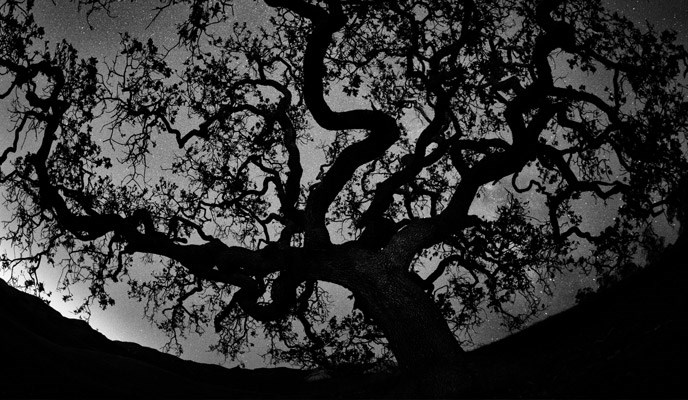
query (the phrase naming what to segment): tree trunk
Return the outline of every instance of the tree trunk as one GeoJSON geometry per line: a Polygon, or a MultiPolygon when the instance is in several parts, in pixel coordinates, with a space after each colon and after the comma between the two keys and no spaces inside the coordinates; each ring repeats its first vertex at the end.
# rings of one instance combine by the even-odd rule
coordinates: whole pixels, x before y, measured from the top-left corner
{"type": "Polygon", "coordinates": [[[405,376],[406,387],[401,389],[399,395],[446,397],[476,393],[477,381],[467,356],[461,348],[432,297],[423,289],[407,270],[404,259],[385,253],[367,250],[356,245],[345,244],[325,249],[292,256],[297,265],[302,265],[307,278],[335,283],[351,290],[364,312],[384,334],[405,376]]]}
{"type": "Polygon", "coordinates": [[[474,390],[476,382],[467,358],[430,295],[426,292],[405,272],[387,270],[381,273],[379,267],[370,268],[364,277],[367,281],[353,290],[355,296],[365,304],[365,312],[384,333],[404,375],[410,379],[405,379],[407,394],[439,396],[445,397],[454,394],[469,394],[474,390]]]}

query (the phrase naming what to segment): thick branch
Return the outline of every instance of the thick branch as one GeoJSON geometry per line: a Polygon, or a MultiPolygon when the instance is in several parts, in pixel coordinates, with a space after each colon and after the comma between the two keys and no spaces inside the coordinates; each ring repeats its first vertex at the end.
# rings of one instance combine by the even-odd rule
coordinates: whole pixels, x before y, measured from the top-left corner
{"type": "Polygon", "coordinates": [[[324,59],[334,33],[343,27],[347,20],[337,2],[328,2],[330,9],[329,13],[320,8],[301,1],[267,0],[266,4],[275,7],[284,7],[311,21],[313,28],[308,38],[304,59],[304,97],[305,103],[317,123],[324,128],[330,130],[365,130],[369,132],[368,137],[345,148],[318,184],[313,189],[307,201],[305,215],[305,239],[307,244],[312,243],[317,245],[330,244],[329,235],[325,226],[325,216],[330,205],[358,167],[379,157],[399,138],[400,132],[395,120],[388,115],[378,110],[367,110],[361,109],[343,112],[334,112],[324,99],[325,71],[324,59]]]}

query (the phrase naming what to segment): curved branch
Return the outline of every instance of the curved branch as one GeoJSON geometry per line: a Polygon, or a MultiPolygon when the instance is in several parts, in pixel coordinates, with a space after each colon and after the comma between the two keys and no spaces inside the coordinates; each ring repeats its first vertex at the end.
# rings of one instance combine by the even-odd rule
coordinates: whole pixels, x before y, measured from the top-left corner
{"type": "Polygon", "coordinates": [[[427,285],[430,292],[434,291],[434,283],[445,273],[446,269],[450,264],[455,263],[462,261],[462,257],[458,255],[454,254],[441,260],[438,264],[437,268],[424,280],[427,285]]]}
{"type": "Polygon", "coordinates": [[[306,202],[305,219],[305,243],[312,243],[317,246],[330,243],[329,235],[325,225],[325,216],[330,205],[354,173],[357,168],[382,155],[400,136],[400,131],[394,119],[382,111],[360,109],[342,112],[334,112],[324,99],[325,77],[325,57],[333,35],[345,25],[346,19],[338,2],[329,0],[330,13],[321,8],[302,1],[266,0],[266,4],[275,7],[284,7],[302,17],[309,19],[314,26],[308,38],[303,62],[304,74],[304,84],[303,95],[306,106],[318,124],[328,130],[365,130],[369,132],[368,137],[345,148],[318,184],[313,188],[306,202]]]}
{"type": "Polygon", "coordinates": [[[265,292],[265,286],[256,282],[254,285],[243,287],[236,292],[230,302],[215,318],[215,329],[221,328],[221,324],[224,318],[226,318],[234,307],[238,306],[251,317],[258,321],[264,322],[273,321],[287,315],[296,304],[298,299],[296,291],[301,282],[301,279],[296,279],[294,275],[288,272],[284,271],[273,281],[270,293],[271,301],[268,303],[260,303],[259,299],[265,292]]]}
{"type": "Polygon", "coordinates": [[[550,92],[553,96],[579,102],[583,102],[591,104],[595,106],[606,114],[610,121],[614,124],[622,125],[621,121],[616,111],[615,107],[611,106],[594,94],[570,88],[552,87],[550,92]]]}
{"type": "Polygon", "coordinates": [[[512,175],[512,181],[511,179],[512,186],[517,193],[525,193],[531,190],[533,186],[537,187],[541,192],[544,189],[543,185],[539,182],[535,180],[530,180],[527,187],[523,188],[518,187],[516,182],[519,174],[521,171],[518,172],[512,175]]]}
{"type": "Polygon", "coordinates": [[[407,156],[411,159],[404,167],[376,185],[375,194],[370,205],[361,218],[359,225],[365,227],[380,222],[382,215],[389,207],[393,200],[394,193],[402,186],[411,182],[425,167],[438,161],[449,149],[450,141],[446,140],[438,142],[438,148],[429,155],[425,155],[426,150],[432,139],[437,138],[447,129],[449,122],[447,116],[449,104],[445,98],[436,108],[435,114],[429,125],[422,131],[416,144],[414,154],[407,156]]]}
{"type": "Polygon", "coordinates": [[[621,193],[629,189],[628,185],[619,181],[611,182],[589,181],[580,181],[564,158],[561,151],[548,145],[540,144],[538,147],[539,157],[547,157],[557,168],[561,173],[568,186],[564,190],[553,196],[548,196],[547,204],[549,208],[549,212],[550,224],[552,225],[554,237],[560,241],[574,234],[582,238],[593,240],[596,238],[588,233],[583,232],[577,227],[570,228],[562,234],[557,217],[557,209],[563,202],[575,195],[585,192],[592,192],[602,199],[607,199],[614,195],[621,193]],[[608,191],[603,190],[601,186],[612,186],[608,191]]]}
{"type": "Polygon", "coordinates": [[[14,138],[11,145],[3,151],[3,152],[0,156],[0,167],[3,165],[10,153],[16,152],[19,139],[20,133],[23,129],[29,117],[29,114],[24,114],[19,125],[18,125],[14,131],[14,138]]]}

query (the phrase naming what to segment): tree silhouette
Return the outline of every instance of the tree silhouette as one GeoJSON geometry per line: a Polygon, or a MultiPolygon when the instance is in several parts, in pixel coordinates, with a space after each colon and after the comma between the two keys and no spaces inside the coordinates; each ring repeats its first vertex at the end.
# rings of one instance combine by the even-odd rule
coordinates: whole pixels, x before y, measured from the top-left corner
{"type": "MultiPolygon", "coordinates": [[[[153,44],[123,34],[121,51],[111,60],[81,59],[69,43],[48,44],[31,16],[32,1],[9,0],[1,3],[0,50],[1,93],[14,125],[0,160],[5,197],[13,218],[4,239],[24,249],[21,257],[3,260],[5,268],[26,264],[26,286],[41,288],[35,274],[42,261],[62,267],[62,287],[87,281],[91,294],[84,304],[110,305],[109,282],[123,281],[170,336],[172,347],[180,335],[213,324],[220,336],[216,349],[234,358],[261,332],[269,338],[273,359],[312,365],[355,364],[369,366],[392,356],[403,370],[417,372],[438,394],[472,386],[474,378],[456,335],[482,322],[487,309],[498,313],[510,327],[517,327],[539,311],[557,273],[565,268],[613,270],[635,263],[639,254],[658,250],[663,240],[653,231],[652,220],[667,209],[676,214],[677,185],[686,170],[685,141],[688,113],[681,73],[685,76],[687,52],[675,43],[676,33],[637,28],[627,19],[603,8],[598,0],[398,1],[336,0],[264,0],[274,11],[266,26],[257,30],[232,21],[232,1],[163,0],[158,10],[187,5],[189,17],[178,28],[180,61],[153,44]],[[356,307],[349,316],[332,315],[322,281],[342,286],[352,292],[356,307]],[[582,200],[610,202],[620,207],[612,224],[601,228],[587,220],[582,200]],[[509,189],[492,216],[470,209],[488,183],[509,189]],[[161,268],[139,263],[161,259],[161,268]]],[[[114,0],[78,0],[86,12],[109,12],[114,0]]]]}

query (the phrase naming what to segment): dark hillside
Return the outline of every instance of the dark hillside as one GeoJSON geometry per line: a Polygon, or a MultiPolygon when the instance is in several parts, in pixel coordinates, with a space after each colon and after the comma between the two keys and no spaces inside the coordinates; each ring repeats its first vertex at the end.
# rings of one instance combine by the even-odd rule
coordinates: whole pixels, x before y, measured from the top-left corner
{"type": "Polygon", "coordinates": [[[688,397],[686,374],[688,358],[688,266],[686,260],[688,240],[684,237],[667,250],[660,261],[628,278],[616,286],[596,294],[578,306],[551,317],[503,340],[481,348],[473,352],[483,376],[487,377],[486,394],[498,396],[555,397],[688,397]]]}
{"type": "Polygon", "coordinates": [[[65,318],[38,299],[9,287],[5,282],[0,280],[0,359],[3,365],[0,377],[0,398],[13,397],[93,396],[100,397],[145,396],[216,397],[264,397],[280,393],[295,394],[306,372],[286,369],[240,370],[186,361],[136,344],[111,341],[79,320],[65,318]],[[265,386],[267,380],[275,383],[265,386]]]}

